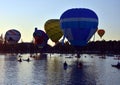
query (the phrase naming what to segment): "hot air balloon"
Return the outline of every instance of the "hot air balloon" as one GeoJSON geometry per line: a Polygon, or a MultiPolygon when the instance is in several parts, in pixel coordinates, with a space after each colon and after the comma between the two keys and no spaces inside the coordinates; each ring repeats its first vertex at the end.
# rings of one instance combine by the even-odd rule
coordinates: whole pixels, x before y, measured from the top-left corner
{"type": "Polygon", "coordinates": [[[44,48],[42,47],[46,46],[48,40],[48,36],[47,35],[44,31],[40,30],[39,31],[36,27],[35,30],[33,34],[33,36],[35,40],[35,45],[39,46],[37,47],[40,48],[44,48]]]}
{"type": "Polygon", "coordinates": [[[105,30],[103,29],[98,29],[98,31],[97,32],[100,37],[101,39],[105,33],[105,30]]]}
{"type": "Polygon", "coordinates": [[[46,32],[46,33],[51,40],[56,43],[60,40],[59,39],[63,36],[63,33],[60,27],[60,20],[58,19],[51,19],[49,20],[45,23],[44,28],[46,32]]]}
{"type": "Polygon", "coordinates": [[[83,46],[87,44],[90,39],[94,34],[97,30],[98,26],[98,17],[95,12],[89,9],[85,8],[72,8],[74,9],[70,9],[66,11],[61,15],[60,20],[60,25],[64,33],[64,35],[68,40],[71,44],[71,45],[76,46],[83,46]]]}
{"type": "Polygon", "coordinates": [[[21,37],[21,33],[17,30],[13,29],[9,30],[8,30],[5,35],[5,39],[6,43],[11,44],[19,43],[17,42],[19,41],[21,37]]]}

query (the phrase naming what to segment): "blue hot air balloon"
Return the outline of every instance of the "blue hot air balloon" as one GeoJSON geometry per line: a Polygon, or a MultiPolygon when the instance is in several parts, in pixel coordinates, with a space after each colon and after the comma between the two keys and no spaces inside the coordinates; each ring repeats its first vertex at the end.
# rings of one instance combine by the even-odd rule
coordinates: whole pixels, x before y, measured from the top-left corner
{"type": "Polygon", "coordinates": [[[71,44],[71,45],[76,46],[82,46],[86,45],[92,36],[97,30],[98,26],[98,17],[95,12],[89,9],[85,8],[73,8],[75,9],[70,9],[66,11],[61,15],[60,20],[60,25],[64,33],[64,35],[68,40],[71,44]]]}
{"type": "Polygon", "coordinates": [[[44,31],[40,30],[39,31],[36,27],[35,30],[33,34],[33,36],[35,40],[35,45],[39,46],[37,47],[40,48],[44,48],[42,47],[46,46],[48,39],[49,39],[47,35],[44,31]]]}

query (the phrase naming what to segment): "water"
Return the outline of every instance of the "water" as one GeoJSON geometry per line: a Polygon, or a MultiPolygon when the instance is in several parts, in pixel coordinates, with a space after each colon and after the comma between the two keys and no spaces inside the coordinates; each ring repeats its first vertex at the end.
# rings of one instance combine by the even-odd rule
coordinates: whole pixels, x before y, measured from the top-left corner
{"type": "MultiPolygon", "coordinates": [[[[0,54],[0,85],[120,85],[120,69],[115,68],[111,66],[111,64],[115,64],[119,61],[118,60],[114,60],[113,57],[105,56],[108,58],[104,59],[98,58],[101,56],[93,54],[91,55],[85,54],[81,55],[81,59],[77,60],[79,59],[75,58],[76,55],[66,54],[61,55],[59,54],[51,54],[53,55],[48,54],[47,57],[48,58],[42,58],[38,60],[33,59],[35,58],[29,58],[32,60],[29,62],[25,61],[19,62],[17,60],[18,55],[2,54],[0,54]],[[83,67],[82,68],[78,68],[77,65],[77,61],[79,61],[83,63],[83,67]],[[63,64],[65,60],[66,61],[68,65],[68,67],[66,70],[63,68],[63,64]]],[[[23,54],[22,57],[23,55],[22,59],[28,59],[26,58],[30,55],[28,54],[23,54]]]]}

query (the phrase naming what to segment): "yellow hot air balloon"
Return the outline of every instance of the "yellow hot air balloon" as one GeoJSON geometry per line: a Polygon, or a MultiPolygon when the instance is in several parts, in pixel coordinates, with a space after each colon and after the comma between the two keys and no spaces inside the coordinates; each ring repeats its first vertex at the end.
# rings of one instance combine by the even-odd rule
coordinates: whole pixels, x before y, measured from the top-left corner
{"type": "Polygon", "coordinates": [[[49,20],[45,23],[44,28],[46,32],[46,33],[51,40],[56,43],[60,40],[59,39],[63,36],[63,33],[60,27],[60,20],[58,19],[51,19],[49,20]]]}
{"type": "Polygon", "coordinates": [[[100,37],[101,39],[102,37],[105,33],[105,30],[103,29],[99,29],[97,32],[100,37]]]}

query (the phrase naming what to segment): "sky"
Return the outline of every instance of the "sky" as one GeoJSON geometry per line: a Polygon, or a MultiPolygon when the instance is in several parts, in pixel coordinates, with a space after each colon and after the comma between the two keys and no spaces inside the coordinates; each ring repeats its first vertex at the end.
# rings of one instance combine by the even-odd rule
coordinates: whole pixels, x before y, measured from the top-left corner
{"type": "MultiPolygon", "coordinates": [[[[120,0],[0,0],[0,34],[3,34],[3,37],[7,31],[11,29],[15,29],[21,32],[21,39],[25,42],[31,42],[33,38],[34,27],[39,27],[37,28],[44,31],[44,25],[47,20],[52,19],[60,19],[60,17],[62,14],[64,12],[69,9],[74,8],[88,8],[92,10],[98,15],[99,21],[98,29],[104,29],[105,31],[105,35],[104,33],[103,39],[107,41],[112,40],[120,40],[120,0]]],[[[96,35],[95,40],[100,40],[100,38],[96,32],[95,37],[96,35]]],[[[53,45],[52,41],[50,40],[49,39],[48,44],[53,45]]]]}

